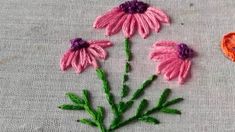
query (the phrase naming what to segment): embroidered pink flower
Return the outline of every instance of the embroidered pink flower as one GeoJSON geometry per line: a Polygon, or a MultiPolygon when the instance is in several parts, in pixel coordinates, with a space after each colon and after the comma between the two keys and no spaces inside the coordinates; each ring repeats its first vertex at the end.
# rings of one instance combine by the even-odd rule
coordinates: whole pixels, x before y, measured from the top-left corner
{"type": "Polygon", "coordinates": [[[107,55],[106,51],[103,49],[112,45],[110,41],[102,40],[97,40],[85,41],[80,38],[76,38],[76,39],[71,40],[71,48],[65,53],[61,59],[60,64],[61,69],[64,71],[72,67],[76,70],[77,73],[81,73],[83,71],[89,66],[94,66],[92,67],[97,68],[99,67],[97,61],[97,59],[106,59],[107,55]]]}
{"type": "Polygon", "coordinates": [[[170,80],[174,79],[174,78],[178,77],[178,82],[181,84],[183,84],[189,76],[191,65],[191,59],[194,55],[195,54],[193,50],[189,48],[186,44],[182,43],[177,44],[176,42],[168,41],[163,41],[161,42],[157,42],[157,43],[153,45],[152,51],[150,53],[150,59],[152,59],[154,61],[160,62],[160,63],[157,68],[157,73],[160,73],[164,75],[165,79],[170,80]]]}
{"type": "Polygon", "coordinates": [[[124,3],[119,6],[114,8],[106,13],[102,16],[97,17],[93,25],[94,28],[106,28],[106,35],[110,36],[117,33],[122,29],[123,33],[124,33],[125,37],[130,38],[135,33],[136,29],[137,29],[139,33],[142,38],[146,38],[150,33],[151,29],[157,32],[159,32],[160,31],[161,23],[170,23],[169,18],[162,10],[152,7],[145,3],[140,1],[134,0],[132,1],[128,1],[124,3]]]}

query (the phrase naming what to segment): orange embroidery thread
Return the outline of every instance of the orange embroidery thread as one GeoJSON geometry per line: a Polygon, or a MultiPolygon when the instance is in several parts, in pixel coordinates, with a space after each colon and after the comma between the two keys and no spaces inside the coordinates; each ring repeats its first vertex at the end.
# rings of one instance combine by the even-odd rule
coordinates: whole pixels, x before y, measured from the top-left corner
{"type": "Polygon", "coordinates": [[[235,62],[235,32],[230,32],[232,33],[229,33],[225,35],[224,36],[221,43],[221,48],[223,52],[225,55],[226,56],[230,59],[235,62]]]}

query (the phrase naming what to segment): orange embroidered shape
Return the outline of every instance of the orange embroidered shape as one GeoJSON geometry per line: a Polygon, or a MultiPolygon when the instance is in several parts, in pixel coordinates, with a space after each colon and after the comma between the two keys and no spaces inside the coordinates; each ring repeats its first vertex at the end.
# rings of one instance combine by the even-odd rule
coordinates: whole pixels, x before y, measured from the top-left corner
{"type": "Polygon", "coordinates": [[[230,32],[232,33],[229,33],[225,35],[224,36],[221,43],[221,48],[223,52],[225,55],[226,56],[230,59],[235,62],[235,32],[230,32]]]}

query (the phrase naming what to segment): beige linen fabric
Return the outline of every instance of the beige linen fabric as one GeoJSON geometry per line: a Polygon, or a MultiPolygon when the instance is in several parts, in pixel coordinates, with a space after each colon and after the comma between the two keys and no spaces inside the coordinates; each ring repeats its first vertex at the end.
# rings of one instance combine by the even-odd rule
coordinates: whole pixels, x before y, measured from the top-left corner
{"type": "MultiPolygon", "coordinates": [[[[58,105],[69,102],[64,95],[67,92],[75,92],[79,94],[85,87],[91,91],[94,105],[104,105],[107,111],[106,124],[110,122],[112,115],[109,110],[105,97],[101,89],[101,82],[97,79],[94,68],[89,68],[83,74],[78,75],[72,70],[64,73],[60,71],[59,64],[60,57],[69,47],[68,43],[70,38],[79,37],[86,39],[110,39],[115,45],[108,49],[110,55],[107,61],[101,61],[101,65],[108,73],[112,88],[117,100],[120,99],[118,96],[124,63],[123,42],[124,38],[122,33],[111,37],[105,37],[104,30],[93,30],[92,25],[95,18],[105,12],[109,9],[123,2],[123,0],[0,0],[0,115],[0,132],[94,132],[98,130],[75,122],[78,118],[88,117],[85,112],[80,112],[62,111],[57,108],[58,105]]],[[[169,87],[173,89],[173,93],[172,97],[183,96],[186,101],[174,107],[181,109],[183,113],[181,116],[163,115],[155,115],[161,121],[161,125],[150,125],[138,122],[119,129],[120,132],[214,132],[235,132],[235,67],[234,63],[225,58],[221,52],[220,47],[220,40],[223,34],[235,30],[235,0],[144,0],[152,5],[160,8],[164,10],[171,16],[172,22],[172,26],[164,26],[160,33],[153,33],[145,40],[136,35],[132,38],[134,58],[132,65],[134,66],[130,76],[131,78],[130,83],[132,90],[136,89],[138,85],[155,71],[155,64],[147,58],[150,47],[156,40],[173,40],[186,43],[196,51],[198,52],[198,57],[193,60],[192,77],[185,85],[180,86],[174,81],[166,82],[161,75],[145,93],[145,98],[151,100],[152,107],[163,88],[169,87]]],[[[134,108],[126,114],[126,118],[130,116],[134,110],[134,108]]]]}

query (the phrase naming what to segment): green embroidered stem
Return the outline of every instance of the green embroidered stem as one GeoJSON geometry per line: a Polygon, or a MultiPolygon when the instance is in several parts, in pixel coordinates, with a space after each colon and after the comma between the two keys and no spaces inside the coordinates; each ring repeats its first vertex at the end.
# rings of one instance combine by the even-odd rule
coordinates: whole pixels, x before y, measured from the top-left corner
{"type": "Polygon", "coordinates": [[[129,38],[126,38],[124,44],[126,57],[127,59],[127,61],[131,61],[132,57],[131,48],[131,41],[130,43],[129,38]]]}
{"type": "Polygon", "coordinates": [[[151,76],[140,85],[139,89],[136,90],[132,96],[133,97],[126,102],[127,103],[123,102],[119,102],[125,104],[126,107],[121,110],[121,113],[125,112],[127,110],[133,105],[134,101],[143,95],[146,88],[150,86],[152,83],[157,77],[158,76],[154,75],[151,76]]]}
{"type": "Polygon", "coordinates": [[[103,85],[103,89],[106,95],[106,98],[108,102],[111,107],[112,110],[115,117],[118,117],[119,115],[119,113],[117,107],[115,103],[113,94],[109,91],[111,90],[110,87],[109,83],[106,76],[106,75],[102,69],[96,69],[96,71],[98,78],[102,81],[103,85]]]}
{"type": "MultiPolygon", "coordinates": [[[[151,124],[160,124],[159,120],[151,116],[152,114],[160,112],[168,114],[181,114],[180,110],[170,108],[168,107],[183,101],[183,98],[176,98],[172,100],[168,101],[168,98],[171,93],[171,89],[165,89],[158,101],[152,109],[146,110],[148,107],[148,100],[144,99],[140,102],[139,106],[136,110],[136,114],[126,120],[123,119],[123,113],[130,109],[136,100],[140,98],[144,93],[146,88],[148,88],[157,77],[156,75],[153,75],[143,82],[137,90],[133,94],[131,98],[127,102],[122,100],[116,105],[113,94],[111,93],[111,89],[107,77],[105,73],[102,69],[96,69],[97,76],[102,82],[104,92],[107,100],[111,108],[113,115],[114,115],[113,120],[108,129],[107,130],[104,124],[104,108],[99,106],[95,110],[92,106],[90,102],[89,92],[87,90],[83,90],[83,95],[81,97],[73,93],[67,93],[68,98],[71,100],[72,104],[66,104],[59,106],[60,109],[67,110],[83,110],[92,117],[89,119],[80,119],[76,121],[91,126],[96,127],[102,132],[108,132],[113,131],[128,124],[132,122],[139,121],[145,122],[151,124]]],[[[128,73],[130,72],[131,68],[130,62],[132,58],[131,47],[129,39],[127,37],[124,44],[126,57],[126,61],[122,84],[121,97],[122,99],[128,95],[130,89],[127,83],[129,78],[128,73]]]]}
{"type": "MultiPolygon", "coordinates": [[[[109,131],[112,131],[124,126],[130,124],[130,123],[138,120],[142,120],[142,118],[146,117],[153,113],[157,113],[159,110],[159,108],[155,107],[157,108],[154,108],[151,110],[142,115],[136,115],[128,119],[127,120],[120,123],[115,126],[110,128],[109,131]]],[[[152,124],[157,124],[161,123],[157,120],[156,119],[155,123],[152,124]]]]}
{"type": "Polygon", "coordinates": [[[116,116],[112,122],[110,126],[110,129],[113,125],[114,126],[119,123],[120,123],[120,122],[122,118],[122,114],[132,107],[132,104],[133,106],[135,100],[139,98],[140,96],[144,94],[144,90],[149,86],[153,83],[152,82],[158,77],[156,75],[152,75],[152,76],[141,84],[140,88],[135,91],[131,99],[125,102],[123,101],[119,102],[119,104],[117,106],[119,114],[119,116],[116,116]]]}
{"type": "Polygon", "coordinates": [[[64,110],[84,110],[87,114],[91,116],[91,119],[82,119],[76,120],[79,122],[90,126],[97,127],[98,127],[101,132],[108,132],[104,124],[104,108],[99,106],[97,109],[98,110],[93,109],[91,104],[90,99],[89,91],[87,90],[83,90],[82,98],[77,95],[73,93],[67,93],[66,96],[74,103],[72,104],[64,104],[57,107],[64,110]]]}
{"type": "Polygon", "coordinates": [[[128,96],[130,89],[128,85],[125,83],[127,82],[129,78],[128,73],[130,72],[131,68],[131,66],[129,62],[131,61],[132,57],[131,48],[131,44],[129,39],[127,38],[126,38],[124,43],[124,47],[126,58],[125,70],[124,71],[122,84],[121,88],[122,86],[121,94],[121,98],[123,98],[127,96],[128,96]]]}
{"type": "Polygon", "coordinates": [[[148,123],[155,124],[159,124],[160,122],[155,118],[150,116],[151,114],[161,112],[169,114],[180,114],[182,113],[178,110],[169,108],[167,107],[178,103],[184,100],[182,99],[184,98],[179,98],[171,100],[172,101],[167,101],[168,98],[171,92],[171,90],[169,89],[165,89],[160,98],[157,105],[153,108],[145,112],[144,111],[146,108],[147,110],[148,102],[146,99],[142,100],[137,110],[135,115],[124,121],[110,127],[109,130],[110,131],[112,131],[124,126],[132,122],[137,121],[142,121],[148,123]]]}
{"type": "MultiPolygon", "coordinates": [[[[130,89],[128,85],[127,86],[127,82],[129,78],[128,72],[129,73],[131,69],[131,65],[130,65],[129,61],[131,61],[132,57],[131,48],[131,44],[128,38],[126,38],[124,44],[124,48],[126,57],[126,61],[125,68],[122,80],[121,91],[121,95],[120,93],[121,99],[122,99],[127,96],[128,96],[128,95],[130,91],[130,89]]],[[[123,104],[125,103],[121,101],[117,106],[116,104],[118,111],[118,115],[114,117],[114,118],[110,126],[112,126],[119,123],[122,119],[122,115],[123,109],[124,111],[127,107],[127,104],[123,104]]],[[[129,102],[130,106],[132,105],[132,102],[129,102]]]]}

